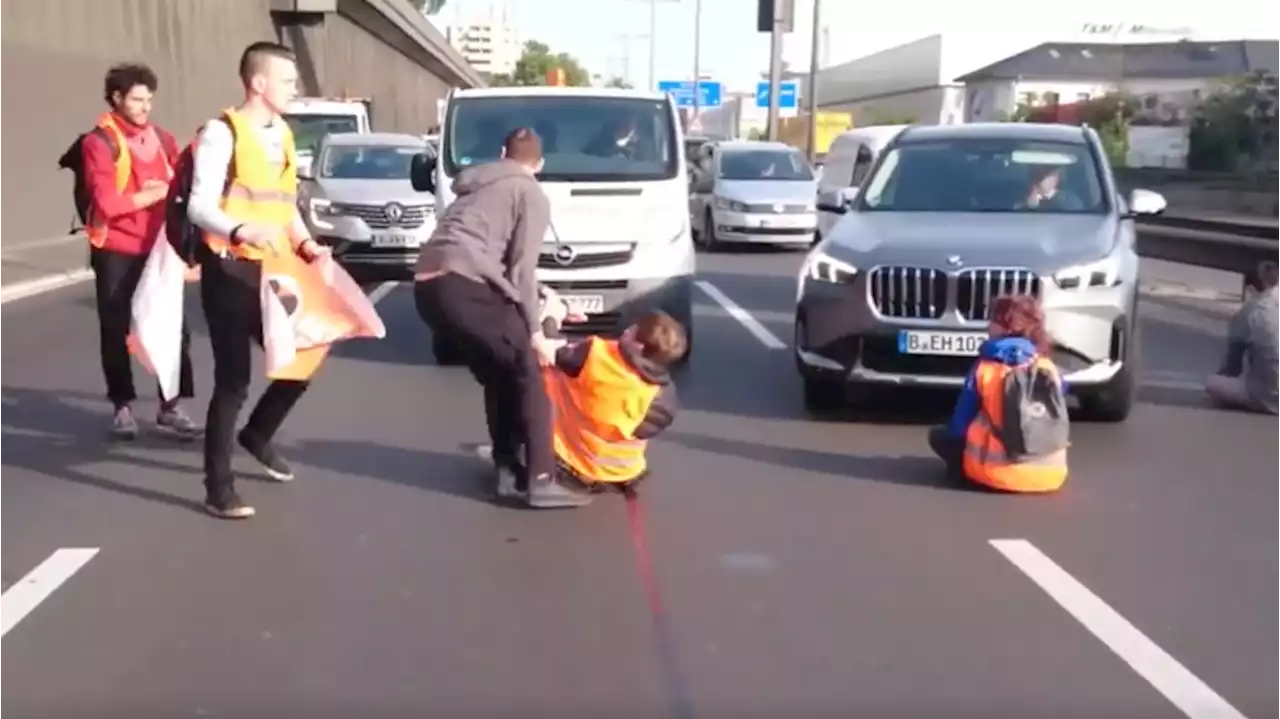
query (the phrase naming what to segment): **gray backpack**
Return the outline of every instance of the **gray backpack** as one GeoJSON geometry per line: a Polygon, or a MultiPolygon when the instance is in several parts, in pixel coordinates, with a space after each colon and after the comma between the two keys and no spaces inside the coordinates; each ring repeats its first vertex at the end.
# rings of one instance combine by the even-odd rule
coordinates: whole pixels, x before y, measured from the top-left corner
{"type": "Polygon", "coordinates": [[[1009,461],[1015,463],[1046,456],[1067,448],[1069,444],[1069,426],[1067,404],[1062,384],[1054,371],[1033,361],[1011,368],[1005,375],[1003,385],[1003,420],[999,434],[1009,461]]]}

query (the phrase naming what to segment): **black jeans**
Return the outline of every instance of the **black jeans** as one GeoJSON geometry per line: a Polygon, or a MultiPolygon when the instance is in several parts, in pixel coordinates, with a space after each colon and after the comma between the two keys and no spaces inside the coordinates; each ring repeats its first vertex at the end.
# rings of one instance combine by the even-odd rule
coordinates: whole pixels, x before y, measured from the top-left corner
{"type": "MultiPolygon", "coordinates": [[[[96,305],[99,324],[101,362],[107,389],[107,396],[116,408],[128,405],[137,399],[133,378],[132,363],[127,344],[127,337],[131,329],[132,313],[132,300],[148,259],[147,255],[131,255],[106,249],[92,248],[90,254],[90,264],[95,276],[96,305]]],[[[189,398],[194,396],[194,384],[190,353],[190,333],[184,321],[182,332],[179,397],[189,398]]]]}
{"type": "Polygon", "coordinates": [[[527,478],[551,474],[555,467],[552,437],[552,410],[531,343],[531,330],[519,307],[491,286],[456,275],[448,274],[415,284],[415,304],[422,319],[445,341],[457,346],[470,370],[483,389],[487,424],[495,461],[518,467],[522,464],[527,468],[520,479],[522,486],[527,478]],[[518,461],[521,447],[525,450],[524,464],[518,461]]]}
{"type": "MultiPolygon", "coordinates": [[[[262,345],[263,332],[259,288],[262,268],[258,262],[224,259],[209,255],[203,260],[201,294],[214,360],[214,385],[207,415],[204,450],[205,485],[209,500],[224,499],[234,488],[231,460],[236,434],[235,426],[252,378],[251,343],[262,345]]],[[[269,444],[293,407],[307,389],[309,383],[304,381],[275,380],[271,382],[255,406],[243,431],[244,441],[252,448],[265,447],[269,444]]]]}

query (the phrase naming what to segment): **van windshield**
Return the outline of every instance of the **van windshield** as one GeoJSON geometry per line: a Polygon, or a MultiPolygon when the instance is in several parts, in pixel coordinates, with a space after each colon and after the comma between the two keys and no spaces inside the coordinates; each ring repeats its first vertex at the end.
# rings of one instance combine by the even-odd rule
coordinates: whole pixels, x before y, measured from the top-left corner
{"type": "Polygon", "coordinates": [[[304,154],[313,154],[321,139],[327,134],[354,133],[359,131],[358,118],[354,115],[294,114],[287,114],[283,117],[293,133],[297,151],[304,154]]]}
{"type": "Polygon", "coordinates": [[[671,179],[678,175],[677,133],[667,101],[620,97],[558,96],[471,97],[452,102],[443,142],[444,169],[451,177],[467,167],[498,160],[505,135],[519,127],[531,127],[542,139],[545,164],[539,180],[551,182],[644,181],[671,179]]]}

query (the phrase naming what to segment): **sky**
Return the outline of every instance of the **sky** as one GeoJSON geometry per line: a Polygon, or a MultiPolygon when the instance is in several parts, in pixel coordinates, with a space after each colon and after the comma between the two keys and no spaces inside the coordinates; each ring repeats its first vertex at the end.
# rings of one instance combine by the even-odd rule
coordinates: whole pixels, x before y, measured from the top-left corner
{"type": "MultiPolygon", "coordinates": [[[[1068,8],[1022,0],[972,0],[960,4],[943,0],[902,0],[868,3],[845,0],[822,0],[821,19],[828,32],[827,56],[834,65],[943,31],[970,38],[975,46],[999,47],[1003,51],[968,70],[1049,40],[1079,40],[1078,29],[1083,23],[1140,23],[1164,28],[1187,27],[1196,30],[1193,39],[1274,39],[1280,36],[1274,5],[1256,0],[1216,0],[1211,6],[1198,3],[1179,6],[1166,0],[1074,0],[1068,8]]],[[[504,8],[524,40],[535,39],[577,58],[594,74],[625,77],[639,88],[649,81],[650,0],[450,0],[435,22],[449,24],[504,8]]],[[[752,0],[701,0],[700,67],[702,74],[721,81],[731,90],[751,90],[769,63],[769,35],[756,32],[756,2],[752,0]]],[[[657,0],[656,71],[657,80],[687,80],[694,75],[695,7],[700,0],[657,0]]],[[[808,69],[814,0],[796,0],[795,31],[784,38],[783,56],[795,70],[808,69]]]]}

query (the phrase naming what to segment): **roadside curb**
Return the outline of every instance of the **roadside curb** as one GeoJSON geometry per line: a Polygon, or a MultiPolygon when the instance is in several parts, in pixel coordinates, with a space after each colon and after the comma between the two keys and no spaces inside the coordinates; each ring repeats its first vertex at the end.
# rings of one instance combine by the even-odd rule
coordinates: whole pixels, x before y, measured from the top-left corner
{"type": "Polygon", "coordinates": [[[72,271],[48,275],[0,287],[0,305],[42,294],[90,280],[93,276],[93,270],[85,267],[72,271]]]}

